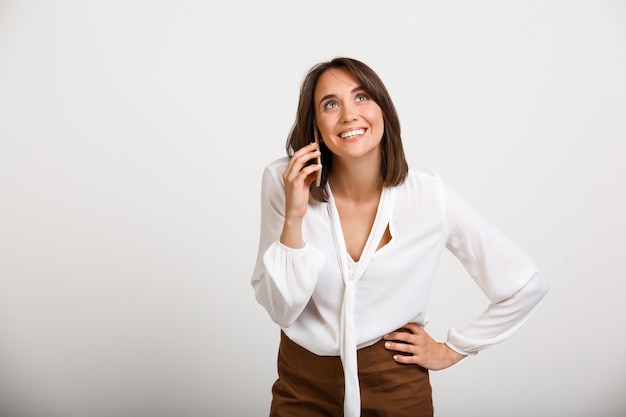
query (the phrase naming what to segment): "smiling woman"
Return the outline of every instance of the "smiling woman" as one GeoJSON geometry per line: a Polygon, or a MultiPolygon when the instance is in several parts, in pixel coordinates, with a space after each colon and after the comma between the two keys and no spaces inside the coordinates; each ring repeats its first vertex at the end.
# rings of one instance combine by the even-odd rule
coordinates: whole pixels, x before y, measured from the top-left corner
{"type": "Polygon", "coordinates": [[[548,290],[547,282],[532,260],[514,243],[483,218],[433,172],[408,165],[404,155],[397,114],[382,81],[366,64],[350,58],[338,58],[312,67],[302,85],[297,117],[287,143],[288,156],[270,163],[263,172],[261,235],[256,265],[251,281],[258,301],[282,330],[278,359],[278,377],[272,391],[271,416],[343,415],[347,417],[384,415],[403,416],[433,416],[429,370],[447,369],[465,357],[508,338],[529,318],[548,290]],[[446,248],[463,263],[490,301],[483,314],[461,332],[450,328],[446,342],[436,342],[424,329],[428,321],[428,297],[442,253],[446,248]],[[323,174],[320,186],[313,185],[320,170],[323,174]],[[321,141],[319,146],[311,140],[318,132],[321,141]]]}

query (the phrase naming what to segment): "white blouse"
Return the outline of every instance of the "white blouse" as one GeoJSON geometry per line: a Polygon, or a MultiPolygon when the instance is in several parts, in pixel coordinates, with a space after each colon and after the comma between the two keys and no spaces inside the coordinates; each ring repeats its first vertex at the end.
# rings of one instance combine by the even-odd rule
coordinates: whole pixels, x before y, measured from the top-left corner
{"type": "Polygon", "coordinates": [[[284,157],[268,165],[263,173],[261,207],[261,232],[256,264],[251,281],[258,301],[290,339],[315,354],[340,356],[344,367],[346,389],[344,404],[346,416],[359,416],[360,408],[356,350],[374,344],[384,335],[410,322],[426,325],[429,319],[427,309],[429,294],[444,247],[456,256],[490,301],[483,314],[462,330],[449,329],[446,344],[461,354],[470,355],[508,338],[528,319],[548,290],[548,284],[532,260],[513,242],[487,221],[446,185],[435,172],[413,167],[403,185],[383,189],[375,221],[360,259],[355,263],[347,252],[336,207],[329,187],[329,203],[310,202],[302,225],[305,247],[298,249],[288,248],[279,242],[284,220],[285,198],[282,176],[289,159],[284,157]],[[388,225],[392,239],[383,247],[376,249],[388,225]]]}

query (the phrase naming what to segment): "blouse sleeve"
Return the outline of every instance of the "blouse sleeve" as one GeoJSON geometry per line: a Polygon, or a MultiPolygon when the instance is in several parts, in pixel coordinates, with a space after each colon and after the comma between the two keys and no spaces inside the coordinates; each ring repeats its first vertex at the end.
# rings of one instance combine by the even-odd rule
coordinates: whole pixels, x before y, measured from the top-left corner
{"type": "Polygon", "coordinates": [[[306,243],[304,247],[297,249],[287,247],[279,242],[284,219],[284,189],[281,176],[275,169],[269,167],[264,170],[262,182],[261,197],[261,228],[259,245],[256,263],[251,282],[257,300],[267,311],[273,321],[283,328],[288,327],[295,321],[302,312],[309,301],[317,283],[318,275],[323,265],[323,255],[314,247],[306,243]]]}
{"type": "Polygon", "coordinates": [[[488,307],[481,315],[462,330],[452,329],[448,330],[447,345],[460,354],[472,355],[485,348],[505,340],[514,334],[531,316],[549,289],[548,283],[536,265],[520,247],[479,215],[472,207],[446,185],[442,185],[442,204],[444,208],[447,231],[447,247],[461,262],[467,271],[490,301],[488,307]]]}

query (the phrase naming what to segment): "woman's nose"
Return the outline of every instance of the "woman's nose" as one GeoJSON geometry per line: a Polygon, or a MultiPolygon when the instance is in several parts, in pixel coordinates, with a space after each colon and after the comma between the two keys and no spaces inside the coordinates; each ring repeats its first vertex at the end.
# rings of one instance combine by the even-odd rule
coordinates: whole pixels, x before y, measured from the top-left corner
{"type": "Polygon", "coordinates": [[[342,108],[343,112],[342,113],[342,120],[344,123],[348,123],[358,119],[358,114],[357,110],[354,105],[355,104],[349,103],[351,104],[345,104],[342,108]]]}

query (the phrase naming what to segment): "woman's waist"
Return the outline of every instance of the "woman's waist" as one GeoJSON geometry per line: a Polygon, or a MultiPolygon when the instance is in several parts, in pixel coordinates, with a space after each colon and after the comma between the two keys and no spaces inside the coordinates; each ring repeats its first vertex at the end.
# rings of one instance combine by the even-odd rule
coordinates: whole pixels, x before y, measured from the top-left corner
{"type": "MultiPolygon", "coordinates": [[[[305,349],[319,356],[340,356],[340,345],[342,337],[339,316],[334,323],[319,320],[319,316],[310,318],[305,310],[298,320],[288,327],[282,329],[286,336],[305,349]]],[[[411,315],[400,316],[381,321],[380,316],[377,321],[355,319],[355,340],[357,349],[360,350],[373,345],[380,341],[385,334],[398,330],[410,322],[417,323],[424,326],[429,322],[426,314],[419,313],[411,315]]]]}

